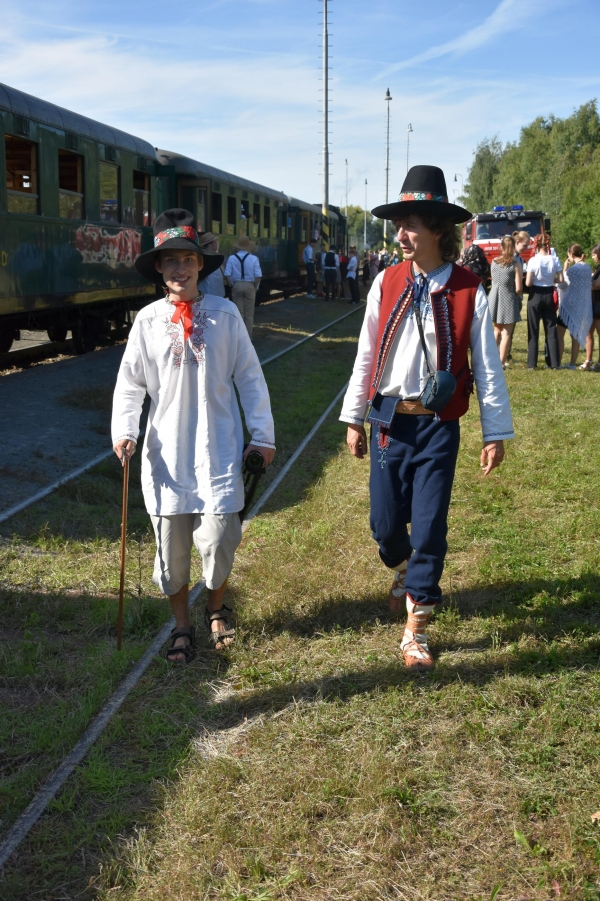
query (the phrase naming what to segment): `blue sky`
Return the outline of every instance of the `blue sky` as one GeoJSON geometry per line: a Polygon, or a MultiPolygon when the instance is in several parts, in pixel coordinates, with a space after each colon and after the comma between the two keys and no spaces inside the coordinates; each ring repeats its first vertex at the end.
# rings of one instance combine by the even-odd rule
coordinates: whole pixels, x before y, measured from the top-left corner
{"type": "MultiPolygon", "coordinates": [[[[322,4],[315,0],[182,0],[102,0],[101,4],[76,0],[3,0],[3,26],[0,35],[0,81],[142,137],[161,148],[174,150],[312,202],[321,200],[320,35],[322,4]]],[[[369,207],[384,200],[385,89],[391,90],[390,198],[398,194],[406,169],[406,133],[411,122],[410,162],[438,164],[445,170],[450,195],[467,173],[477,141],[497,133],[503,142],[517,139],[521,127],[539,115],[566,116],[583,102],[600,95],[598,36],[600,32],[600,0],[452,0],[369,0],[331,0],[331,203],[345,203],[345,158],[348,162],[349,203],[364,203],[364,181],[367,177],[369,207]]]]}

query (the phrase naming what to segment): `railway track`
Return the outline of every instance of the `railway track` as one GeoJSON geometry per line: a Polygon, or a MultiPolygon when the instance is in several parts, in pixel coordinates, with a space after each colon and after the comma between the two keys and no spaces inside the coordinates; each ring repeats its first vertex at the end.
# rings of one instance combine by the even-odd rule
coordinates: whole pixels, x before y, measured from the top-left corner
{"type": "MultiPolygon", "coordinates": [[[[19,340],[15,341],[11,350],[7,353],[0,353],[0,373],[9,374],[36,363],[48,363],[57,362],[66,358],[80,355],[71,336],[63,341],[53,341],[49,339],[46,331],[40,330],[23,331],[19,340]]],[[[128,327],[112,329],[110,336],[103,338],[95,350],[99,350],[106,346],[110,346],[126,339],[129,331],[128,327]]],[[[281,291],[272,291],[270,299],[259,304],[262,308],[278,303],[287,298],[281,291]]]]}
{"type": "MultiPolygon", "coordinates": [[[[113,693],[80,739],[41,787],[29,805],[18,818],[0,845],[0,870],[7,864],[11,856],[25,838],[76,768],[100,737],[132,690],[137,684],[168,637],[175,624],[173,616],[160,630],[139,660],[113,693]]],[[[317,432],[340,401],[347,388],[347,382],[338,393],[300,443],[276,477],[248,514],[242,526],[243,534],[248,528],[251,521],[259,515],[261,509],[279,486],[317,432]]],[[[205,586],[204,580],[200,580],[190,591],[190,608],[196,602],[205,586]]]]}
{"type": "MultiPolygon", "coordinates": [[[[17,819],[0,845],[0,870],[4,867],[56,795],[102,734],[131,691],[135,687],[170,634],[174,622],[172,618],[161,628],[140,659],[133,667],[104,705],[80,739],[45,782],[27,807],[17,819]]],[[[244,532],[285,478],[311,440],[340,401],[346,389],[347,383],[337,394],[302,440],[275,478],[251,510],[242,526],[244,532]]],[[[110,449],[0,515],[1,523],[51,493],[61,485],[97,465],[113,453],[110,449]]],[[[316,337],[364,308],[364,303],[337,317],[284,349],[261,360],[262,366],[267,365],[316,337]]],[[[198,599],[205,584],[200,580],[190,592],[190,607],[198,599]]]]}
{"type": "MultiPolygon", "coordinates": [[[[22,500],[0,513],[0,524],[6,521],[23,510],[46,497],[63,485],[93,468],[113,454],[112,447],[99,454],[95,455],[86,461],[22,500]]],[[[261,359],[261,365],[265,366],[309,341],[326,331],[338,323],[355,314],[364,307],[362,303],[360,305],[316,330],[280,351],[261,359]]]]}

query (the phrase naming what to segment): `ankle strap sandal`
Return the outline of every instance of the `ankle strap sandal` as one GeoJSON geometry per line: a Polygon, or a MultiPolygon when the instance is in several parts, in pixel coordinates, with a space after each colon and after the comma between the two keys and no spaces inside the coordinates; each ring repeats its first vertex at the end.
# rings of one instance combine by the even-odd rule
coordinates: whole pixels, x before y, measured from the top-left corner
{"type": "Polygon", "coordinates": [[[210,647],[217,650],[216,645],[223,642],[225,640],[229,639],[229,644],[222,647],[229,646],[235,638],[236,633],[235,628],[231,627],[229,621],[229,615],[233,613],[231,609],[225,605],[223,605],[219,610],[211,612],[205,607],[204,620],[208,633],[208,639],[210,647]],[[213,632],[211,627],[213,622],[222,621],[225,625],[225,629],[222,631],[213,632]]]}

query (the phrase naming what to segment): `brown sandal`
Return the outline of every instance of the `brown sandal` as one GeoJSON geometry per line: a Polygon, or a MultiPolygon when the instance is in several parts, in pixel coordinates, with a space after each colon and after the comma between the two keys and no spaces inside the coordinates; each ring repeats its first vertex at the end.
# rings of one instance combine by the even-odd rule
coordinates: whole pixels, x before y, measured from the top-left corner
{"type": "Polygon", "coordinates": [[[211,612],[205,607],[204,617],[204,621],[209,634],[208,638],[210,646],[216,650],[222,650],[230,646],[235,638],[236,630],[230,626],[228,614],[232,613],[232,609],[223,604],[219,610],[211,612]],[[217,621],[221,621],[225,623],[225,628],[223,631],[213,632],[211,627],[212,623],[217,621]],[[223,648],[216,649],[216,645],[225,639],[232,639],[227,646],[223,644],[223,648]]]}
{"type": "Polygon", "coordinates": [[[181,664],[186,665],[190,663],[196,656],[196,639],[194,625],[187,628],[180,629],[174,628],[171,633],[169,645],[165,654],[167,661],[177,665],[181,664]],[[189,643],[182,646],[175,646],[175,641],[180,638],[189,638],[189,643]],[[172,659],[179,654],[183,654],[185,660],[172,659]]]}

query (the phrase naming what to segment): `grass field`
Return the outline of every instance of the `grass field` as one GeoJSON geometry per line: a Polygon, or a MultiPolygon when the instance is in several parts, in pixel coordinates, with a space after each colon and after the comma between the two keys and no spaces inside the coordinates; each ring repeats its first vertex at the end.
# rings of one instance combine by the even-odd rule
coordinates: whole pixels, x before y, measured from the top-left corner
{"type": "MultiPolygon", "coordinates": [[[[594,374],[524,370],[524,326],[519,326],[509,381],[517,434],[501,470],[484,480],[477,465],[481,443],[476,404],[462,424],[462,446],[452,508],[443,607],[429,632],[438,667],[428,677],[407,675],[398,649],[403,627],[386,613],[388,582],[369,534],[367,466],[346,455],[343,428],[333,414],[246,536],[229,586],[238,614],[239,642],[221,659],[207,651],[183,671],[156,660],[80,769],[18,852],[0,887],[2,899],[226,899],[233,901],[403,899],[441,901],[599,900],[600,892],[600,763],[600,599],[598,399],[600,381],[594,374]]],[[[2,613],[15,638],[2,641],[3,669],[13,703],[1,746],[11,748],[5,791],[6,826],[27,800],[36,781],[80,732],[95,705],[165,617],[149,586],[152,548],[138,494],[132,496],[132,560],[126,661],[112,651],[119,473],[108,466],[12,524],[14,535],[2,548],[4,570],[13,587],[2,590],[2,613]]],[[[356,333],[341,331],[282,359],[269,372],[283,454],[290,452],[347,378],[356,333]]]]}

